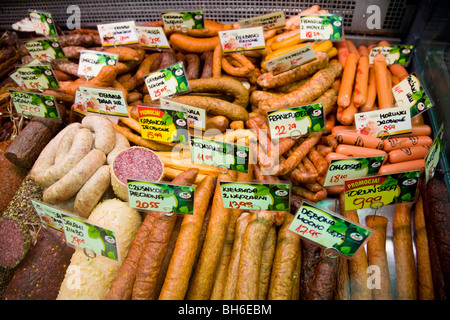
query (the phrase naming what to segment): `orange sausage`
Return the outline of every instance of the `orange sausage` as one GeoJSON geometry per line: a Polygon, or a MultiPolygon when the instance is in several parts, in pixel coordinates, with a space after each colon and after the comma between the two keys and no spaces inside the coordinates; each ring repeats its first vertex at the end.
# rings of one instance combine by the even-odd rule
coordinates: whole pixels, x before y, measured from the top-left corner
{"type": "Polygon", "coordinates": [[[388,155],[389,157],[389,162],[392,163],[399,163],[401,162],[415,160],[420,159],[424,159],[428,152],[430,147],[430,145],[424,145],[422,146],[408,147],[391,151],[388,155]]]}
{"type": "Polygon", "coordinates": [[[326,116],[325,124],[325,128],[324,133],[330,133],[332,129],[335,125],[336,121],[336,115],[332,113],[331,113],[326,116]]]}
{"type": "Polygon", "coordinates": [[[340,88],[337,102],[338,106],[341,106],[345,108],[349,106],[351,102],[351,98],[353,90],[353,85],[355,81],[355,78],[358,60],[358,56],[353,53],[349,53],[347,57],[342,76],[341,80],[341,84],[340,88]]]}
{"type": "Polygon", "coordinates": [[[374,110],[375,106],[375,102],[377,97],[376,83],[375,72],[373,67],[369,67],[369,71],[368,86],[367,90],[366,103],[362,106],[361,107],[361,112],[364,112],[374,110]]]}
{"type": "Polygon", "coordinates": [[[407,134],[398,135],[397,137],[401,137],[420,136],[430,136],[432,132],[431,127],[428,125],[413,125],[412,128],[412,132],[407,134]]]}
{"type": "Polygon", "coordinates": [[[386,164],[382,166],[381,167],[378,173],[379,175],[383,175],[395,173],[405,172],[409,171],[422,170],[425,166],[425,160],[423,159],[418,159],[420,160],[415,160],[402,162],[393,164],[386,164]]]}
{"type": "Polygon", "coordinates": [[[335,152],[330,152],[325,158],[328,163],[331,163],[332,160],[337,160],[348,159],[352,157],[350,156],[335,152]]]}
{"type": "Polygon", "coordinates": [[[390,43],[388,41],[384,40],[383,40],[379,42],[378,45],[379,46],[390,46],[390,43]]]}
{"type": "Polygon", "coordinates": [[[344,125],[350,125],[354,124],[354,117],[357,112],[358,112],[358,108],[354,102],[352,97],[350,105],[343,110],[341,116],[340,114],[340,119],[339,121],[344,125]]]}
{"type": "Polygon", "coordinates": [[[213,51],[220,42],[219,36],[210,37],[206,38],[197,38],[189,36],[179,33],[173,33],[170,37],[171,42],[178,48],[184,51],[189,52],[198,53],[202,53],[206,51],[213,51]]]}
{"type": "Polygon", "coordinates": [[[385,160],[387,160],[388,155],[385,151],[371,148],[362,147],[346,145],[347,144],[341,144],[336,148],[335,152],[341,154],[351,157],[357,158],[358,157],[371,157],[386,156],[385,160]]]}
{"type": "Polygon", "coordinates": [[[360,56],[369,56],[369,52],[370,52],[366,46],[362,45],[360,45],[357,49],[360,56]]]}
{"type": "Polygon", "coordinates": [[[336,126],[332,129],[331,133],[334,135],[335,134],[339,131],[351,131],[356,132],[356,130],[355,126],[346,126],[342,125],[340,126],[336,126]]]}
{"type": "Polygon", "coordinates": [[[345,66],[347,57],[349,53],[349,50],[346,41],[340,41],[336,42],[336,47],[338,51],[338,61],[343,65],[341,66],[345,66]]]}
{"type": "Polygon", "coordinates": [[[388,83],[388,70],[386,60],[383,54],[379,53],[375,57],[373,61],[373,66],[375,73],[377,94],[378,104],[379,109],[384,109],[392,107],[390,95],[390,87],[388,83]]]}
{"type": "Polygon", "coordinates": [[[359,60],[360,55],[358,50],[355,45],[351,40],[346,40],[347,48],[348,46],[349,53],[353,53],[357,55],[357,56],[359,60]]]}
{"type": "Polygon", "coordinates": [[[392,64],[390,65],[389,66],[389,70],[391,71],[392,75],[396,76],[401,81],[408,77],[409,75],[408,71],[406,69],[403,65],[396,64],[392,64]]]}
{"type": "Polygon", "coordinates": [[[356,107],[360,107],[366,104],[367,97],[368,91],[369,69],[369,56],[361,56],[358,61],[354,90],[354,103],[356,107]]]}
{"type": "Polygon", "coordinates": [[[362,147],[377,149],[382,149],[384,145],[382,140],[376,137],[360,134],[354,130],[354,132],[348,131],[339,131],[332,136],[340,143],[352,145],[362,147]]]}
{"type": "Polygon", "coordinates": [[[384,140],[384,143],[383,150],[387,152],[404,148],[408,148],[416,146],[431,145],[433,142],[432,138],[428,136],[410,136],[412,137],[407,137],[399,138],[395,137],[384,140]]]}

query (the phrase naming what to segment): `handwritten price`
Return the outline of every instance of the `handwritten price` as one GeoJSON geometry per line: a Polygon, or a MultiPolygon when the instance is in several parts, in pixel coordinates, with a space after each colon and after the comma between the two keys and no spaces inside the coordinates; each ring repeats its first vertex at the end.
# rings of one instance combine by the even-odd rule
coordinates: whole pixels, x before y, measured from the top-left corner
{"type": "Polygon", "coordinates": [[[244,202],[230,201],[229,203],[229,207],[235,209],[240,209],[241,207],[246,208],[253,208],[253,206],[251,202],[244,202]]]}
{"type": "MultiPolygon", "coordinates": [[[[281,126],[276,125],[278,126],[275,126],[275,135],[283,135],[287,133],[286,128],[287,127],[283,125],[281,126]]],[[[288,131],[293,130],[297,128],[295,123],[288,125],[288,131]]]]}
{"type": "Polygon", "coordinates": [[[341,181],[342,180],[343,180],[347,179],[347,175],[343,174],[345,175],[338,174],[338,175],[331,176],[330,180],[328,181],[331,183],[337,183],[341,181]]]}
{"type": "Polygon", "coordinates": [[[149,131],[148,133],[147,131],[147,138],[150,139],[162,139],[162,135],[161,133],[157,133],[149,131]]]}
{"type": "Polygon", "coordinates": [[[357,209],[362,209],[367,207],[371,207],[372,205],[372,203],[381,202],[382,198],[381,194],[380,196],[364,198],[357,198],[353,200],[353,204],[356,206],[361,206],[357,209]],[[367,205],[368,204],[370,205],[367,205]]]}
{"type": "Polygon", "coordinates": [[[147,202],[136,200],[136,204],[135,204],[137,208],[142,209],[155,208],[159,208],[160,203],[158,202],[147,202]]]}
{"type": "Polygon", "coordinates": [[[72,238],[71,243],[76,245],[79,246],[82,244],[85,244],[85,240],[83,239],[81,239],[75,236],[72,236],[72,238]]]}
{"type": "Polygon", "coordinates": [[[28,112],[34,114],[32,113],[37,113],[37,114],[41,113],[41,109],[38,107],[33,107],[25,105],[20,104],[19,106],[22,111],[28,112]]]}
{"type": "Polygon", "coordinates": [[[304,236],[307,234],[311,235],[311,237],[316,238],[318,238],[319,234],[320,235],[322,234],[314,230],[308,228],[307,226],[301,224],[295,229],[297,233],[301,234],[304,236]]]}
{"type": "Polygon", "coordinates": [[[162,94],[163,93],[167,91],[167,86],[163,86],[165,87],[154,90],[154,96],[156,97],[160,97],[162,94]]]}

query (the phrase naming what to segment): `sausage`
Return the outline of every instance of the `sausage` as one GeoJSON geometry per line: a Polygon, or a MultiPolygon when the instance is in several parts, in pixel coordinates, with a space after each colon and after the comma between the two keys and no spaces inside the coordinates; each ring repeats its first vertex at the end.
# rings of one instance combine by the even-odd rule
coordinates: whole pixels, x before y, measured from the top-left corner
{"type": "Polygon", "coordinates": [[[395,209],[393,221],[393,240],[395,264],[395,289],[396,299],[401,300],[417,300],[417,278],[413,248],[413,245],[411,229],[411,209],[412,205],[409,203],[401,203],[395,205],[395,209]]]}
{"type": "Polygon", "coordinates": [[[378,172],[379,175],[384,175],[394,173],[405,172],[409,171],[422,170],[425,166],[425,160],[423,159],[417,159],[419,160],[414,160],[408,161],[392,164],[386,164],[382,165],[378,172]]]}
{"type": "Polygon", "coordinates": [[[110,174],[110,170],[108,165],[103,165],[89,178],[83,186],[77,193],[75,197],[74,206],[73,212],[78,215],[82,217],[87,219],[89,215],[92,210],[99,202],[101,198],[106,191],[109,186],[111,181],[110,174]]]}
{"type": "Polygon", "coordinates": [[[363,56],[369,56],[370,53],[367,47],[363,45],[359,45],[361,46],[358,46],[357,50],[361,58],[362,55],[363,56]]]}
{"type": "Polygon", "coordinates": [[[89,47],[93,45],[95,40],[93,34],[66,34],[58,37],[58,41],[61,46],[61,47],[74,46],[78,46],[89,47]]]}
{"type": "Polygon", "coordinates": [[[393,295],[389,272],[387,255],[386,250],[386,236],[388,220],[385,216],[367,215],[365,219],[366,225],[374,230],[372,237],[367,241],[367,251],[369,266],[377,266],[379,269],[379,280],[376,281],[381,286],[373,288],[373,300],[393,300],[393,295]]]}
{"type": "Polygon", "coordinates": [[[293,186],[291,191],[295,194],[300,196],[308,200],[316,203],[325,200],[327,197],[327,190],[323,188],[323,189],[317,192],[313,192],[309,190],[306,188],[299,186],[293,186]]]}
{"type": "Polygon", "coordinates": [[[213,65],[213,51],[207,51],[202,54],[203,64],[202,72],[201,73],[200,78],[209,78],[213,77],[212,67],[213,65]]]}
{"type": "Polygon", "coordinates": [[[293,214],[287,214],[283,223],[278,233],[277,239],[276,250],[271,274],[270,285],[267,298],[269,300],[290,300],[292,295],[292,291],[296,266],[300,252],[300,236],[288,229],[289,228],[294,218],[293,214]]]}
{"type": "Polygon", "coordinates": [[[223,24],[219,22],[211,20],[204,20],[204,29],[193,29],[187,30],[187,35],[200,38],[208,37],[217,36],[219,31],[226,30],[230,29],[230,26],[228,25],[223,24]]]}
{"type": "Polygon", "coordinates": [[[271,89],[280,87],[294,83],[314,74],[318,71],[325,68],[328,65],[329,59],[326,53],[320,52],[316,52],[317,59],[298,67],[274,76],[269,72],[263,74],[257,78],[257,84],[263,88],[267,89],[271,89]]]}
{"type": "Polygon", "coordinates": [[[262,253],[268,234],[274,223],[274,215],[269,211],[259,211],[253,220],[248,225],[243,236],[238,271],[236,287],[236,300],[257,300],[258,298],[262,253]]]}
{"type": "Polygon", "coordinates": [[[403,65],[396,64],[392,64],[388,66],[388,67],[393,76],[395,76],[401,81],[408,77],[409,75],[408,71],[406,69],[403,65]]]}
{"type": "Polygon", "coordinates": [[[270,229],[265,242],[261,259],[261,267],[259,280],[258,297],[259,300],[266,300],[269,288],[270,283],[270,279],[272,272],[272,267],[276,249],[277,238],[276,223],[270,229]]]}
{"type": "Polygon", "coordinates": [[[358,56],[352,52],[348,54],[343,70],[339,94],[337,102],[339,106],[346,108],[350,105],[356,73],[358,62],[358,56]]]}
{"type": "Polygon", "coordinates": [[[114,160],[117,155],[118,154],[123,150],[130,147],[130,143],[128,139],[122,134],[118,132],[115,132],[115,141],[114,148],[108,153],[107,158],[107,164],[111,164],[114,160]]]}
{"type": "Polygon", "coordinates": [[[74,138],[75,136],[81,128],[81,124],[80,126],[76,126],[72,127],[64,134],[59,143],[56,152],[55,159],[54,163],[59,163],[62,161],[69,151],[73,143],[74,138]]]}
{"type": "Polygon", "coordinates": [[[391,93],[390,88],[387,82],[388,74],[388,70],[385,58],[383,54],[379,53],[375,57],[373,61],[373,66],[376,80],[377,96],[378,105],[379,109],[384,109],[388,108],[393,107],[393,102],[390,97],[391,93]]]}
{"type": "Polygon", "coordinates": [[[173,33],[170,37],[170,41],[178,48],[183,51],[187,52],[196,53],[202,53],[206,51],[212,51],[218,45],[220,45],[220,41],[219,36],[210,37],[206,38],[197,38],[186,35],[179,33],[173,33]]]}
{"type": "Polygon", "coordinates": [[[212,76],[215,77],[220,77],[221,75],[222,67],[222,63],[223,51],[221,45],[222,44],[217,44],[214,48],[213,52],[212,71],[212,76]]]}
{"type": "Polygon", "coordinates": [[[113,149],[115,145],[115,132],[113,123],[107,118],[103,118],[102,116],[93,115],[89,115],[84,117],[81,122],[82,126],[94,132],[95,136],[94,147],[99,150],[105,153],[105,155],[109,154],[113,149]]]}
{"type": "Polygon", "coordinates": [[[430,259],[430,255],[426,225],[423,205],[424,205],[422,196],[419,196],[414,209],[413,225],[415,250],[416,254],[417,268],[418,296],[418,300],[433,300],[435,299],[431,264],[430,259]]]}
{"type": "Polygon", "coordinates": [[[70,59],[79,59],[81,52],[81,51],[86,49],[85,47],[79,46],[67,46],[62,48],[66,57],[70,59]]]}
{"type": "Polygon", "coordinates": [[[320,97],[313,101],[313,104],[318,103],[322,103],[323,105],[323,111],[325,115],[325,116],[330,115],[336,104],[339,91],[333,88],[330,88],[321,95],[320,97]]]}
{"type": "Polygon", "coordinates": [[[413,124],[412,128],[412,132],[405,134],[398,135],[395,137],[399,138],[415,136],[430,136],[432,132],[431,127],[428,125],[415,125],[413,124]]]}
{"type": "MultiPolygon", "coordinates": [[[[135,282],[133,287],[132,296],[132,300],[146,300],[153,299],[155,295],[156,284],[163,260],[168,248],[169,240],[174,228],[177,216],[173,214],[169,216],[162,212],[153,212],[152,214],[156,215],[156,219],[153,224],[145,247],[138,264],[135,282]]],[[[185,171],[172,180],[172,184],[183,185],[190,185],[194,182],[199,170],[196,167],[185,171]]]]}
{"type": "Polygon", "coordinates": [[[376,81],[374,68],[370,66],[369,68],[369,72],[368,83],[367,92],[366,103],[360,107],[362,113],[363,112],[370,111],[374,109],[377,95],[376,85],[376,81]]]}
{"type": "Polygon", "coordinates": [[[342,257],[337,257],[337,268],[336,285],[336,289],[333,298],[335,300],[350,300],[350,287],[349,282],[348,263],[346,258],[342,257]]]}
{"type": "Polygon", "coordinates": [[[50,204],[57,204],[66,201],[75,195],[92,175],[96,172],[98,168],[105,164],[106,158],[105,154],[99,150],[95,149],[91,151],[66,174],[59,180],[46,189],[43,194],[43,201],[50,204]]]}
{"type": "Polygon", "coordinates": [[[224,71],[229,75],[237,77],[245,77],[249,76],[249,75],[252,70],[246,66],[234,66],[227,58],[223,57],[221,63],[223,72],[224,71]]]}
{"type": "Polygon", "coordinates": [[[395,137],[384,140],[383,150],[387,151],[385,152],[390,152],[394,150],[398,150],[404,148],[409,148],[418,146],[431,145],[433,142],[432,138],[428,136],[411,136],[409,137],[405,137],[401,138],[395,137]]]}
{"type": "Polygon", "coordinates": [[[376,137],[360,134],[355,131],[339,131],[334,134],[332,132],[332,136],[340,143],[357,146],[362,147],[377,149],[382,149],[384,145],[382,139],[376,137]]]}
{"type": "Polygon", "coordinates": [[[365,105],[367,97],[368,90],[369,72],[369,56],[361,56],[358,61],[358,66],[357,66],[355,82],[353,94],[354,96],[353,100],[355,104],[355,106],[360,107],[365,105]]]}
{"type": "Polygon", "coordinates": [[[360,157],[371,157],[386,156],[385,161],[387,161],[387,155],[388,155],[385,151],[377,149],[362,147],[353,146],[344,144],[340,144],[336,149],[335,151],[336,153],[355,158],[360,157]]]}
{"type": "Polygon", "coordinates": [[[161,61],[158,68],[160,69],[164,69],[168,67],[169,67],[177,62],[176,59],[175,54],[171,52],[165,52],[161,53],[161,61]]]}
{"type": "Polygon", "coordinates": [[[424,159],[428,153],[430,146],[431,145],[424,145],[422,146],[409,147],[390,151],[388,155],[390,164],[391,163],[396,163],[420,159],[424,159]]]}
{"type": "Polygon", "coordinates": [[[337,108],[344,108],[341,113],[339,117],[339,122],[340,122],[344,125],[350,125],[354,124],[354,117],[357,112],[358,112],[358,108],[354,102],[354,96],[352,96],[351,101],[349,106],[345,107],[340,106],[337,108]]]}
{"type": "Polygon", "coordinates": [[[124,82],[123,85],[126,90],[130,92],[132,91],[143,84],[144,84],[144,76],[151,72],[151,70],[153,63],[162,55],[159,53],[152,53],[143,59],[143,60],[139,66],[135,74],[131,76],[131,78],[124,82]]]}
{"type": "Polygon", "coordinates": [[[345,66],[347,57],[349,53],[349,49],[345,40],[344,40],[336,42],[336,44],[338,57],[338,61],[344,66],[345,66]]]}
{"type": "Polygon", "coordinates": [[[336,160],[347,159],[352,157],[344,154],[343,154],[335,152],[330,152],[325,158],[328,163],[331,163],[331,161],[336,160]]]}
{"type": "Polygon", "coordinates": [[[317,170],[319,175],[324,175],[327,173],[328,169],[328,164],[324,157],[319,153],[315,147],[313,147],[307,156],[313,163],[317,170]]]}

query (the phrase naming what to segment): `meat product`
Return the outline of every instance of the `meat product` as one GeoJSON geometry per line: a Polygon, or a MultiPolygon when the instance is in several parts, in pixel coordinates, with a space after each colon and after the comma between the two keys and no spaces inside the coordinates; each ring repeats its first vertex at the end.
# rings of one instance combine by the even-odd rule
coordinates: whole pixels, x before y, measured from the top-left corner
{"type": "Polygon", "coordinates": [[[28,252],[31,245],[31,236],[26,226],[21,221],[16,218],[2,217],[0,220],[0,266],[10,268],[15,268],[28,252]]]}

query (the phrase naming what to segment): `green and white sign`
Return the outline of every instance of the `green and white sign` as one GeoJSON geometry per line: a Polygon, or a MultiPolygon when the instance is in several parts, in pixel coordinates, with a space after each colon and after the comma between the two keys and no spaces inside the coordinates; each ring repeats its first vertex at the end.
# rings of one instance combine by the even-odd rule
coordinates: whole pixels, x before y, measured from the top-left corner
{"type": "Polygon", "coordinates": [[[29,15],[32,23],[34,27],[36,34],[43,35],[47,37],[50,36],[58,36],[58,34],[51,14],[46,12],[35,11],[31,10],[29,15]]]}
{"type": "Polygon", "coordinates": [[[195,107],[170,100],[169,99],[161,98],[160,100],[161,108],[171,109],[178,110],[182,110],[186,112],[187,118],[187,125],[192,128],[201,130],[205,130],[206,120],[206,110],[201,108],[195,107]]]}
{"type": "Polygon", "coordinates": [[[179,62],[164,69],[159,70],[144,76],[145,83],[148,89],[151,100],[158,100],[161,98],[174,96],[182,92],[189,90],[189,86],[185,71],[184,69],[183,62],[179,62]]]}
{"type": "Polygon", "coordinates": [[[399,107],[378,110],[356,113],[354,116],[356,130],[360,133],[367,135],[378,137],[399,135],[400,134],[404,134],[412,132],[412,126],[410,110],[409,106],[397,106],[399,107]]]}
{"type": "Polygon", "coordinates": [[[164,25],[165,30],[170,31],[185,31],[193,29],[205,29],[203,11],[194,11],[192,12],[170,12],[162,14],[162,18],[164,25]]]}
{"type": "Polygon", "coordinates": [[[92,78],[96,76],[104,66],[109,65],[117,65],[118,59],[118,54],[108,53],[99,51],[87,50],[82,50],[80,53],[78,68],[78,76],[81,77],[92,78]]]}
{"type": "Polygon", "coordinates": [[[124,117],[128,117],[128,113],[127,104],[122,90],[111,89],[90,87],[84,87],[80,86],[75,97],[75,105],[78,113],[89,112],[107,115],[124,117]]]}
{"type": "Polygon", "coordinates": [[[235,29],[233,30],[219,31],[219,36],[222,47],[224,53],[229,53],[243,51],[264,49],[265,45],[264,32],[263,27],[253,27],[251,28],[235,29]]]}
{"type": "Polygon", "coordinates": [[[60,88],[59,82],[54,74],[52,67],[49,65],[37,65],[33,66],[28,65],[24,66],[20,66],[16,67],[17,74],[20,78],[26,89],[33,90],[38,90],[55,89],[60,88]]]}
{"type": "MultiPolygon", "coordinates": [[[[371,236],[373,232],[371,229],[353,222],[338,214],[326,210],[314,203],[310,202],[304,200],[297,212],[289,228],[293,232],[308,240],[313,242],[324,248],[335,252],[347,258],[352,258],[371,236]]],[[[331,252],[326,253],[331,255],[331,252]]]]}
{"type": "Polygon", "coordinates": [[[435,139],[432,144],[428,153],[425,158],[425,178],[426,184],[434,176],[437,165],[444,149],[444,128],[443,124],[442,124],[437,134],[435,139]]]}
{"type": "Polygon", "coordinates": [[[323,104],[321,103],[314,104],[279,110],[268,112],[269,127],[271,132],[271,137],[275,139],[287,137],[297,137],[316,132],[320,132],[324,131],[324,119],[323,104]]]}
{"type": "Polygon", "coordinates": [[[49,118],[59,119],[60,117],[57,109],[57,105],[54,96],[26,91],[22,91],[11,89],[9,91],[14,106],[17,112],[25,115],[49,118]]]}
{"type": "Polygon", "coordinates": [[[225,171],[230,170],[247,173],[249,165],[249,147],[242,145],[229,143],[221,141],[210,140],[192,135],[190,137],[190,146],[192,162],[195,163],[208,165],[220,168],[225,171]]]}
{"type": "Polygon", "coordinates": [[[289,183],[269,184],[244,182],[246,183],[220,181],[220,185],[223,202],[224,207],[233,209],[250,210],[287,211],[290,209],[290,195],[291,188],[289,183]]]}
{"type": "Polygon", "coordinates": [[[339,15],[335,14],[330,14],[328,15],[306,15],[300,16],[300,38],[304,40],[325,40],[338,41],[343,40],[343,17],[339,15]]]}
{"type": "Polygon", "coordinates": [[[98,225],[91,223],[87,220],[61,209],[50,206],[40,201],[31,200],[33,205],[43,225],[51,227],[64,233],[67,244],[84,249],[95,255],[100,255],[118,261],[120,260],[117,244],[117,240],[114,231],[106,229],[98,225]]]}
{"type": "Polygon", "coordinates": [[[46,39],[38,39],[29,41],[24,44],[29,53],[33,58],[43,62],[48,62],[55,59],[60,58],[64,58],[66,57],[62,48],[57,38],[50,38],[46,39]]]}
{"type": "Polygon", "coordinates": [[[139,42],[135,30],[135,21],[125,21],[123,22],[112,23],[104,24],[98,24],[97,27],[101,39],[102,45],[106,47],[122,45],[138,44],[139,42]]]}
{"type": "Polygon", "coordinates": [[[191,186],[184,186],[155,182],[150,182],[128,179],[127,181],[129,201],[128,199],[130,207],[139,210],[157,211],[161,212],[181,214],[194,214],[194,201],[195,187],[191,186]]]}
{"type": "Polygon", "coordinates": [[[377,174],[379,170],[383,163],[385,156],[380,156],[378,157],[369,157],[341,159],[336,159],[331,161],[329,165],[326,177],[323,186],[331,186],[344,185],[345,180],[352,179],[361,178],[377,174]]]}
{"type": "Polygon", "coordinates": [[[402,106],[410,108],[411,118],[412,118],[425,111],[431,108],[433,105],[424,89],[421,85],[416,75],[413,73],[392,88],[392,90],[397,106],[402,106]]]}
{"type": "Polygon", "coordinates": [[[170,49],[170,45],[162,27],[136,27],[135,30],[137,36],[142,47],[149,48],[170,49]]]}
{"type": "Polygon", "coordinates": [[[373,65],[373,59],[375,58],[376,54],[381,53],[385,56],[387,65],[396,64],[404,65],[405,66],[409,65],[414,46],[410,45],[402,45],[398,46],[377,46],[372,48],[369,54],[369,63],[373,65]]]}
{"type": "Polygon", "coordinates": [[[285,15],[283,11],[279,11],[281,12],[276,12],[247,19],[243,19],[238,21],[239,25],[243,28],[248,28],[262,26],[264,31],[280,28],[285,26],[286,22],[285,15]]]}
{"type": "Polygon", "coordinates": [[[295,50],[268,61],[265,61],[264,64],[267,68],[273,75],[277,75],[284,72],[298,67],[302,65],[317,59],[316,55],[310,43],[295,50]]]}

